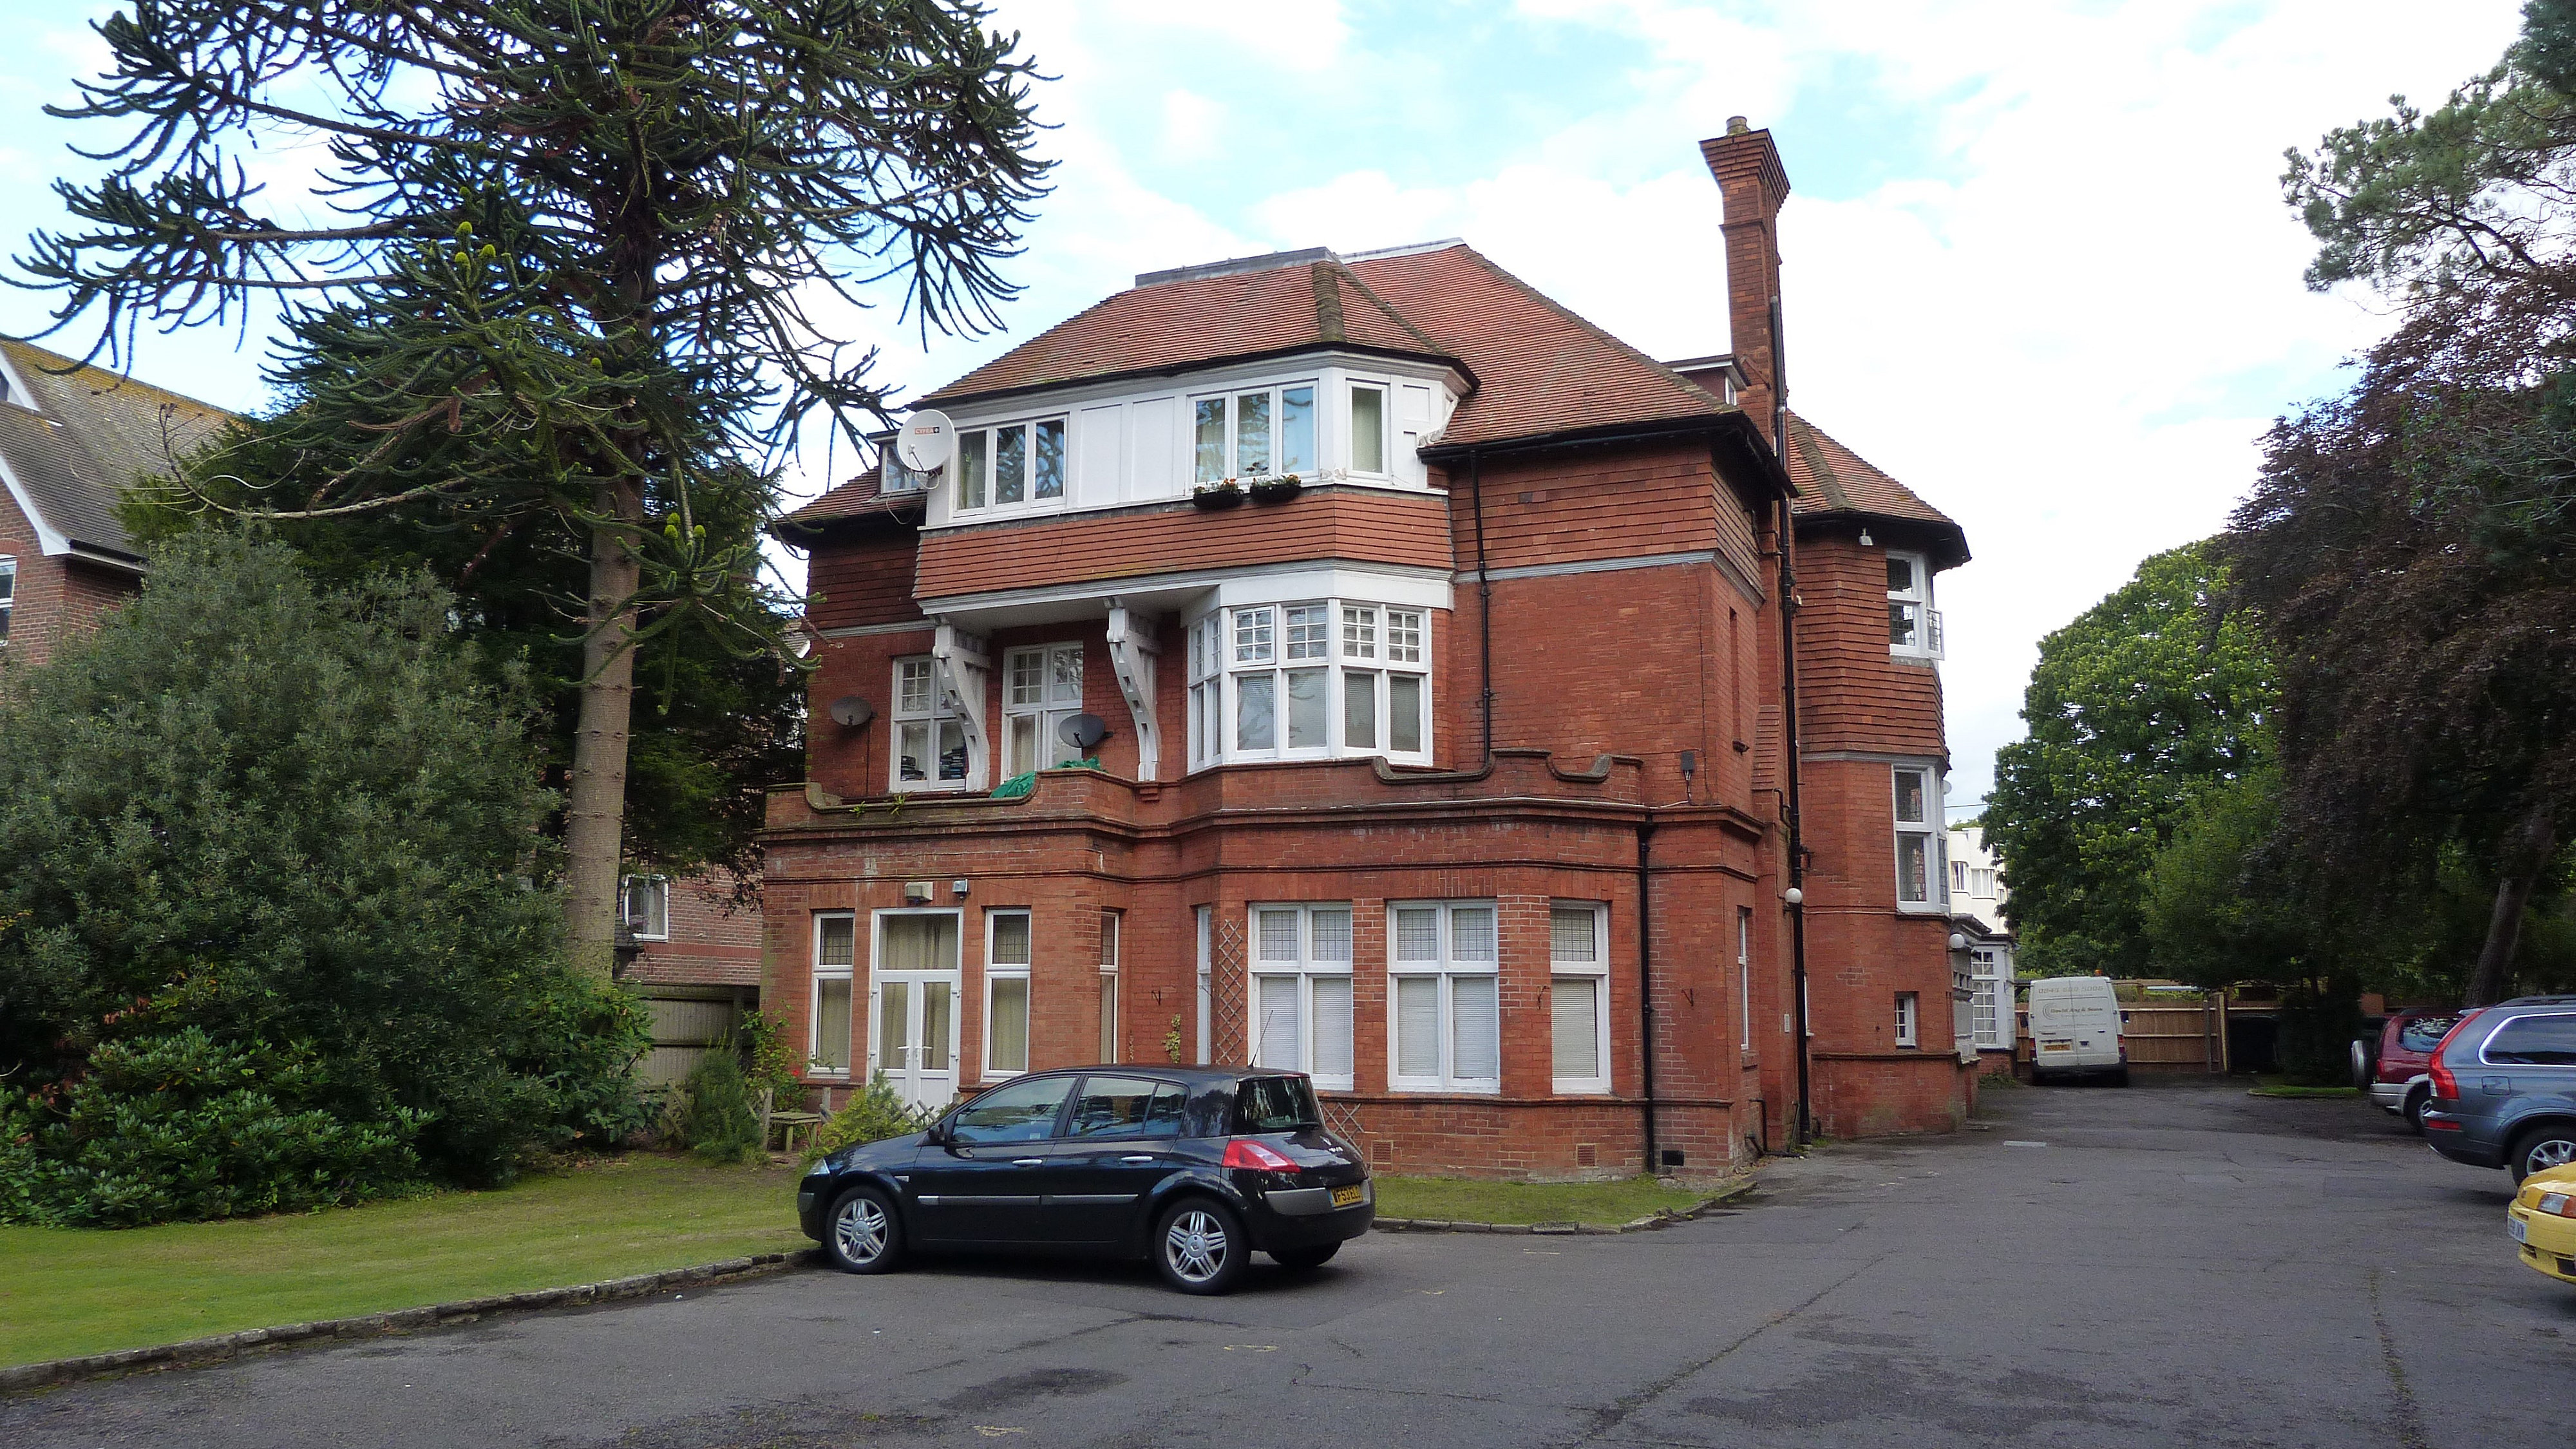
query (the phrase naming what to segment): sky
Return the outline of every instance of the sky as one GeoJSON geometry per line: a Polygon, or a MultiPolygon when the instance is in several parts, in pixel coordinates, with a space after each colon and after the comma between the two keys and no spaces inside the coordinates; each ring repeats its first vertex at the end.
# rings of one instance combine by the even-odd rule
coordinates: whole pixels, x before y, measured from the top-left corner
{"type": "MultiPolygon", "coordinates": [[[[1049,77],[1035,93],[1055,187],[1006,275],[1023,287],[994,335],[921,339],[892,306],[832,314],[848,340],[881,347],[880,376],[912,394],[932,389],[1155,269],[1309,245],[1349,251],[1457,235],[1590,320],[1659,358],[1727,350],[1718,196],[1695,147],[1738,113],[1773,132],[1793,188],[1781,220],[1791,406],[1962,523],[1975,558],[1939,578],[1953,816],[1970,812],[1991,785],[1994,750],[2021,735],[2021,697],[2042,638],[2125,581],[2144,557],[2215,533],[2251,479],[2270,420],[2341,385],[2343,362],[2389,325],[2368,293],[2305,291],[2308,237],[2279,198],[2284,149],[2384,110],[2392,92],[2429,104],[2495,61],[2516,30],[2519,0],[1840,0],[1832,5],[1658,0],[1268,0],[1256,5],[1137,0],[1003,0],[995,24],[1018,31],[1049,77]]],[[[91,0],[0,0],[18,42],[0,52],[0,232],[10,254],[61,216],[50,182],[90,168],[65,148],[105,134],[41,115],[105,54],[85,22],[114,8],[91,0]]],[[[238,409],[261,406],[267,327],[142,337],[130,369],[150,382],[238,409]]],[[[0,288],[0,332],[26,336],[48,325],[49,296],[0,288]]],[[[817,445],[800,458],[792,483],[809,495],[851,467],[817,445]]],[[[272,149],[253,160],[290,191],[304,163],[272,149]]]]}

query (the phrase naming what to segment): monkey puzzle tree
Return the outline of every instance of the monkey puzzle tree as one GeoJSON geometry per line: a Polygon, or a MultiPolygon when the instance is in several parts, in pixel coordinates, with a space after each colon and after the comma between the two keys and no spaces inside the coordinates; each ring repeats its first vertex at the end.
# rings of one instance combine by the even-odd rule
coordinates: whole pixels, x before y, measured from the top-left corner
{"type": "Polygon", "coordinates": [[[56,327],[97,318],[95,354],[129,348],[137,328],[238,320],[265,297],[291,306],[280,441],[300,460],[288,484],[232,472],[234,484],[268,489],[256,512],[303,522],[416,509],[495,538],[538,517],[570,525],[587,553],[587,589],[571,610],[584,650],[566,817],[567,923],[580,962],[606,971],[621,850],[636,643],[651,630],[703,627],[742,650],[775,646],[774,609],[743,581],[756,573],[756,538],[709,536],[702,512],[769,512],[777,452],[818,409],[852,434],[888,402],[870,351],[846,358],[820,309],[862,306],[885,283],[922,329],[978,329],[1014,289],[997,274],[1044,188],[1027,91],[1034,67],[976,4],[930,0],[139,0],[99,25],[115,68],[58,115],[128,126],[97,183],[57,182],[74,224],[35,238],[19,265],[33,283],[61,289],[56,327]],[[325,154],[312,206],[271,204],[242,162],[245,150],[282,144],[325,154]]]}

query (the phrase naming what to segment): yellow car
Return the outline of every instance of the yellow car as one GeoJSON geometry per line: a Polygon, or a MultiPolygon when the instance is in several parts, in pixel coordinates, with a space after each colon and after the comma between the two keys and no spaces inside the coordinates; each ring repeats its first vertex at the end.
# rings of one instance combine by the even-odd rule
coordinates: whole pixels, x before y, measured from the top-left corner
{"type": "Polygon", "coordinates": [[[2525,1178],[2508,1212],[2508,1234],[2519,1246],[2521,1260],[2528,1266],[2561,1282],[2576,1284],[2576,1163],[2540,1171],[2525,1178]]]}

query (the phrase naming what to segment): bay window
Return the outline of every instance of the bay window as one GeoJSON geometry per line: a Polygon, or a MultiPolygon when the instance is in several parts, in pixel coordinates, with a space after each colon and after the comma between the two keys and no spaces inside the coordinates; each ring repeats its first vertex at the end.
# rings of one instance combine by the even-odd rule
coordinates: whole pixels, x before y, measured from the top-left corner
{"type": "Polygon", "coordinates": [[[1890,647],[1894,654],[1938,659],[1943,652],[1941,617],[1932,607],[1932,578],[1927,556],[1890,550],[1885,556],[1890,647]]]}
{"type": "Polygon", "coordinates": [[[1352,916],[1347,904],[1322,905],[1256,905],[1250,910],[1254,945],[1250,999],[1250,1056],[1258,1066],[1308,1072],[1318,1088],[1348,1090],[1353,1087],[1352,916]]]}
{"type": "Polygon", "coordinates": [[[1122,1039],[1119,1029],[1119,978],[1122,917],[1118,911],[1103,911],[1101,915],[1101,944],[1099,974],[1099,1062],[1114,1063],[1120,1060],[1122,1039]]]}
{"type": "Polygon", "coordinates": [[[1930,766],[1893,766],[1892,777],[1897,902],[1900,910],[1927,911],[1942,909],[1944,902],[1936,896],[1933,885],[1943,877],[1941,834],[1931,815],[1936,806],[1938,776],[1930,766]]]}
{"type": "Polygon", "coordinates": [[[891,789],[896,793],[963,789],[968,778],[968,748],[962,721],[945,707],[937,688],[933,658],[923,655],[894,660],[892,731],[891,789]]]}
{"type": "Polygon", "coordinates": [[[855,915],[847,912],[819,913],[814,918],[811,1029],[808,1060],[817,1074],[845,1075],[849,1072],[852,1037],[852,1000],[855,954],[855,915]]]}
{"type": "Polygon", "coordinates": [[[1388,472],[1386,430],[1388,410],[1386,388],[1379,384],[1355,384],[1349,389],[1349,411],[1351,430],[1351,472],[1381,476],[1388,472]]]}
{"type": "Polygon", "coordinates": [[[957,472],[956,509],[960,514],[1062,504],[1066,485],[1066,422],[1060,418],[960,431],[956,436],[955,465],[957,472]]]}
{"type": "Polygon", "coordinates": [[[1032,928],[1031,913],[1025,910],[996,910],[987,913],[988,939],[986,977],[984,1076],[988,1080],[1019,1074],[1028,1070],[1032,928]]]}
{"type": "Polygon", "coordinates": [[[1497,909],[1492,902],[1401,904],[1389,907],[1392,985],[1391,1084],[1396,1090],[1486,1092],[1500,1091],[1497,909]]]}
{"type": "Polygon", "coordinates": [[[1340,600],[1300,602],[1218,609],[1193,624],[1189,632],[1189,736],[1194,768],[1237,760],[1379,755],[1429,763],[1429,627],[1427,610],[1340,600]]]}
{"type": "Polygon", "coordinates": [[[1059,731],[1064,722],[1083,712],[1083,644],[1076,642],[1009,650],[1005,657],[1003,694],[1005,779],[1039,769],[1078,762],[1082,752],[1064,742],[1059,731]]]}
{"type": "Polygon", "coordinates": [[[1193,481],[1202,486],[1233,478],[1249,482],[1295,475],[1311,480],[1316,470],[1315,386],[1311,381],[1192,399],[1193,481]]]}
{"type": "Polygon", "coordinates": [[[1602,1093],[1610,1090],[1606,904],[1558,904],[1550,912],[1553,1090],[1558,1093],[1602,1093]]]}

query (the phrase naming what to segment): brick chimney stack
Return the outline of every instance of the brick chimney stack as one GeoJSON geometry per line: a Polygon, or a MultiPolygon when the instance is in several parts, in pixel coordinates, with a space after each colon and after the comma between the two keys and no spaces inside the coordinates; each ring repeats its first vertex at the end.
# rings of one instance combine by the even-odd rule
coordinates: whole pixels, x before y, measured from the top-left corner
{"type": "Polygon", "coordinates": [[[1781,329],[1780,262],[1776,220],[1790,187],[1770,132],[1749,128],[1744,116],[1728,119],[1725,135],[1701,142],[1703,157],[1721,189],[1732,352],[1748,379],[1739,401],[1747,413],[1762,421],[1777,450],[1784,450],[1787,389],[1781,329]]]}

